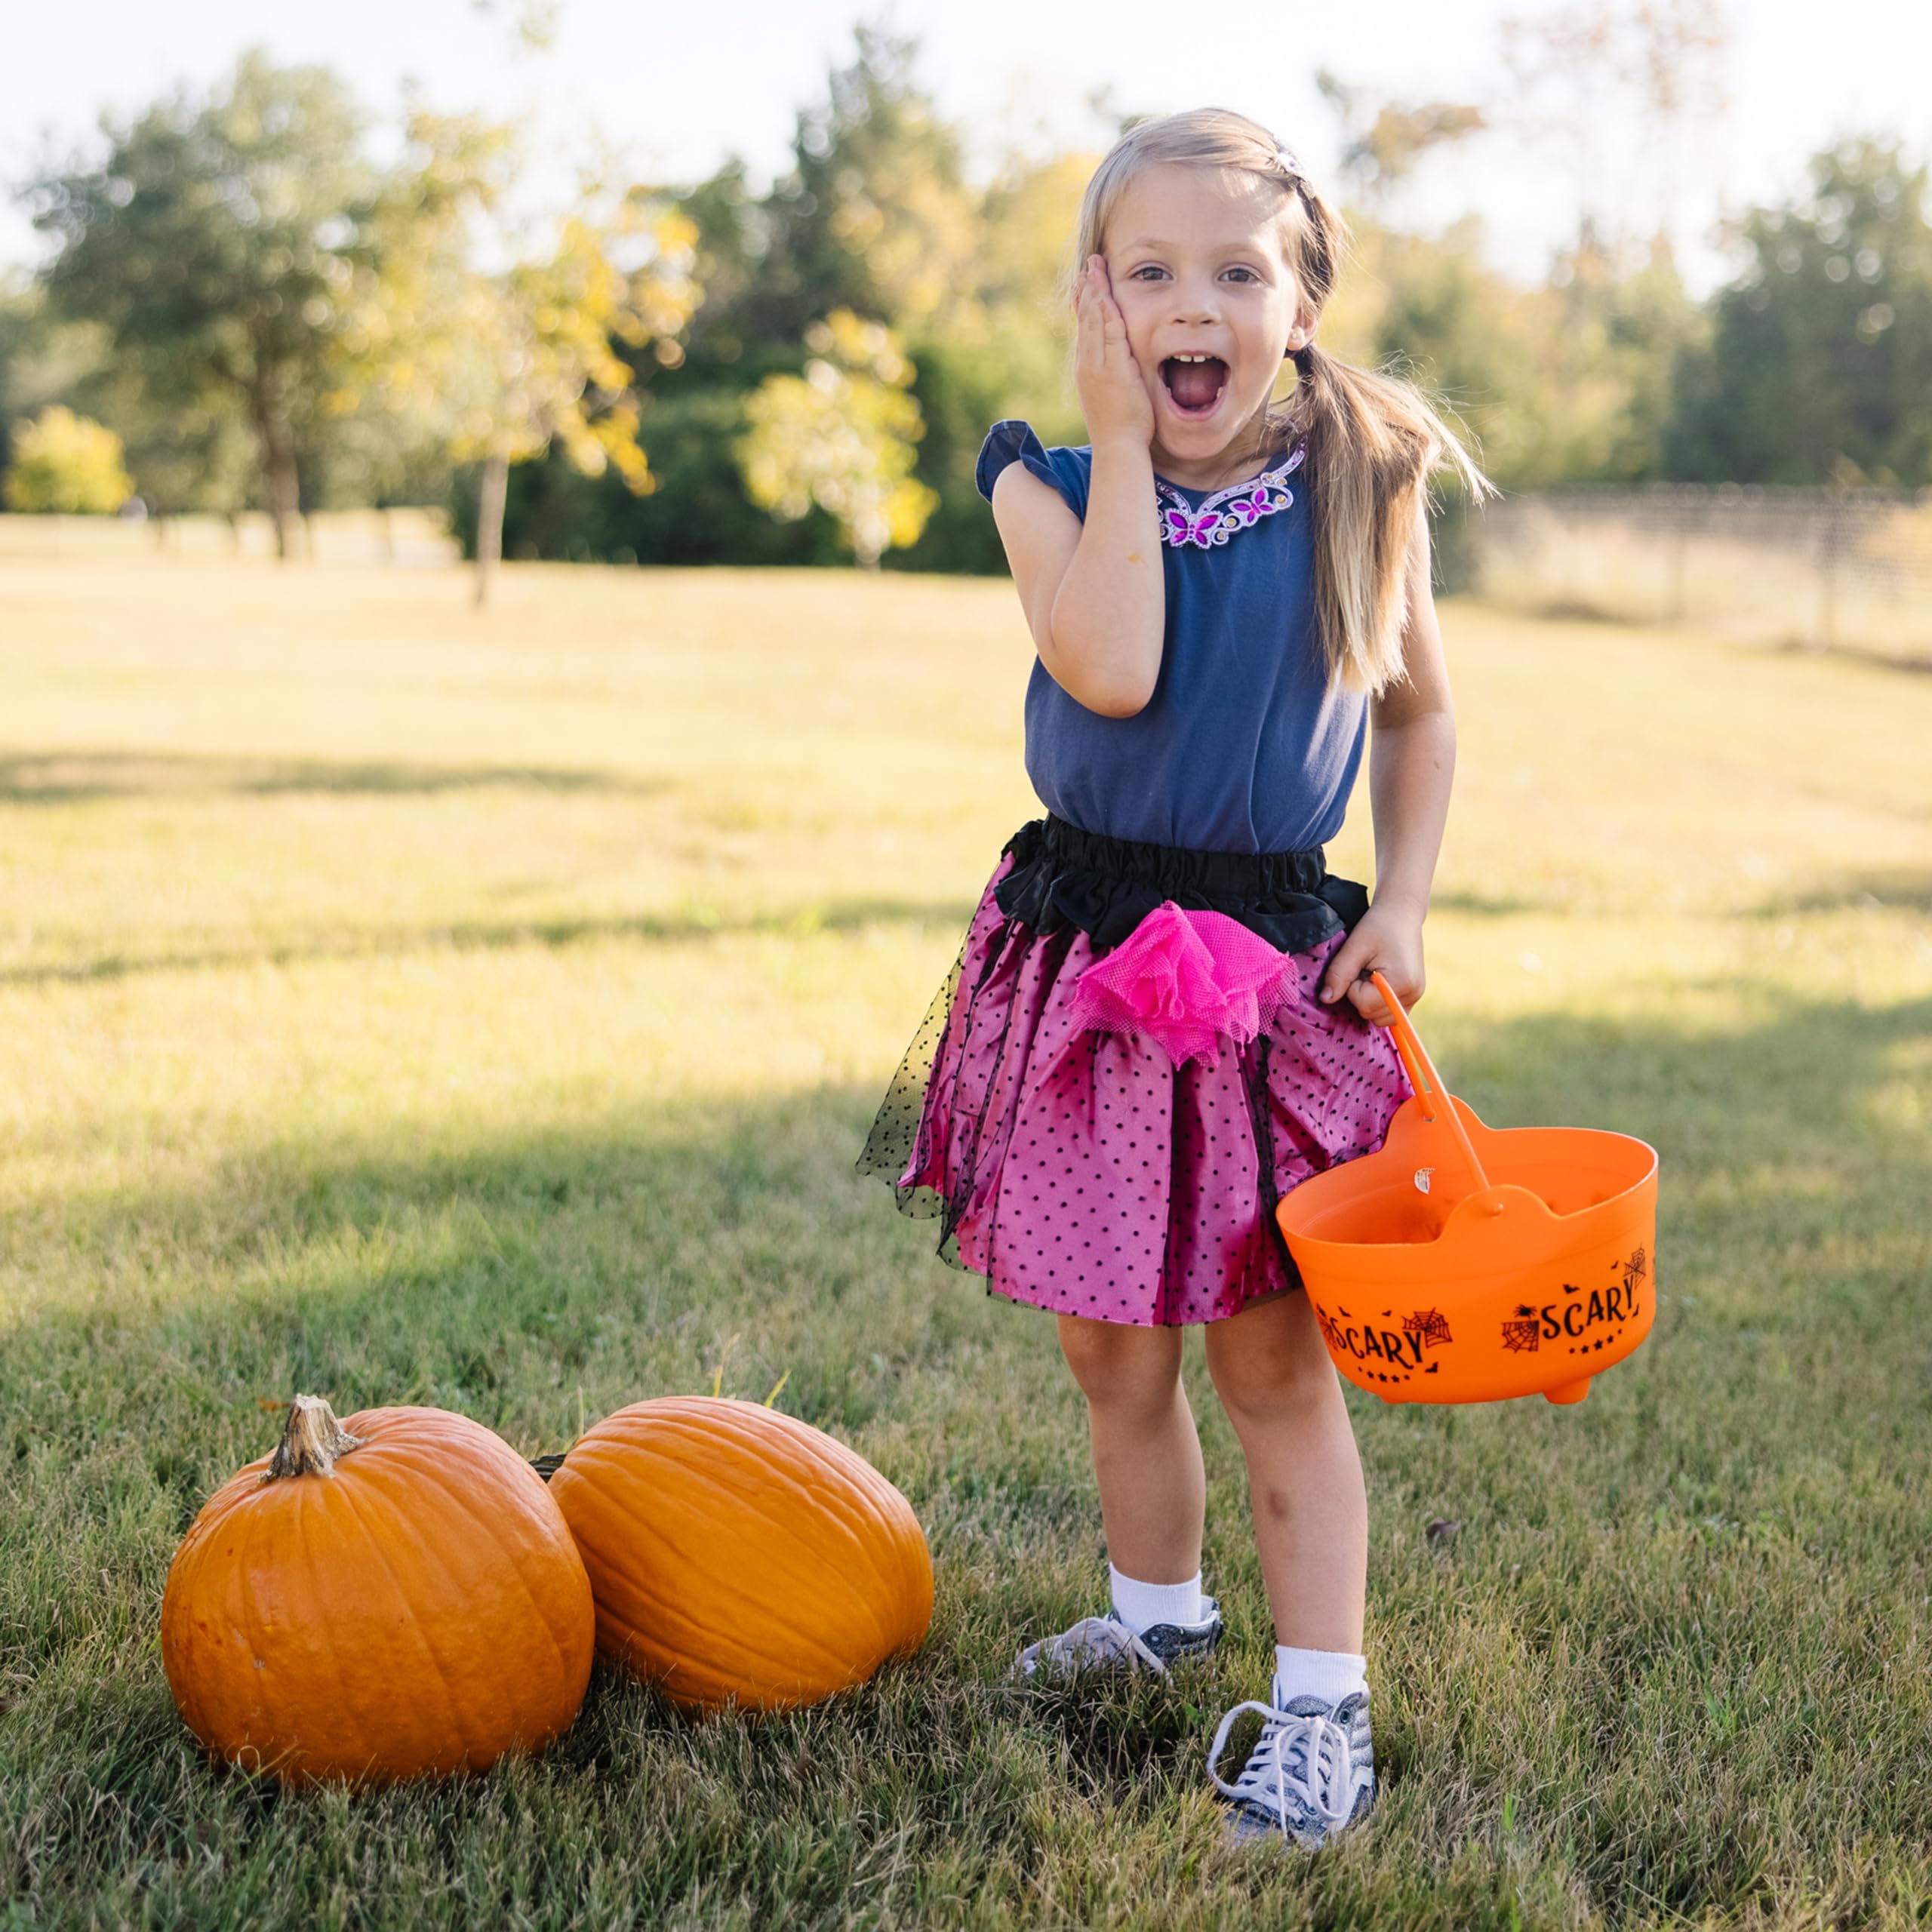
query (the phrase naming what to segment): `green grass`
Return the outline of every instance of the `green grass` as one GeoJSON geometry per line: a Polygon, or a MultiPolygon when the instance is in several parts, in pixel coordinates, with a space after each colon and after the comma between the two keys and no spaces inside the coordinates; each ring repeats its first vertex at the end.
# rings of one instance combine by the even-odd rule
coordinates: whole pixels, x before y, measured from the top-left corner
{"type": "MultiPolygon", "coordinates": [[[[1014,1692],[1001,1675],[1019,1644],[1098,1606],[1103,1555],[1081,1405],[1046,1318],[990,1299],[850,1168],[886,1076],[923,1013],[1001,841],[1032,808],[1018,760],[1024,632],[1007,586],[890,577],[513,569],[481,620],[458,574],[135,558],[0,568],[0,1925],[472,1927],[1909,1925],[1932,1918],[1932,678],[1673,635],[1445,611],[1463,749],[1418,1021],[1453,1085],[1493,1124],[1592,1123],[1643,1134],[1663,1160],[1657,1330],[1579,1408],[1388,1409],[1352,1396],[1372,1490],[1370,1637],[1385,1794],[1374,1826],[1315,1861],[1225,1851],[1201,1760],[1219,1710],[1266,1686],[1270,1639],[1235,1445],[1190,1337],[1186,1367],[1211,1475],[1208,1576],[1231,1621],[1215,1668],[1101,1702],[1014,1692]],[[291,1392],[458,1407],[535,1454],[626,1400],[710,1386],[763,1397],[852,1441],[911,1497],[935,1552],[938,1608],[922,1654],[810,1713],[691,1725],[648,1693],[599,1676],[578,1724],[544,1760],[445,1786],[296,1798],[205,1764],[174,1716],[156,1654],[158,1602],[171,1549],[206,1493],[269,1440],[291,1392]]],[[[1334,860],[1365,875],[1366,787],[1334,860]]]]}

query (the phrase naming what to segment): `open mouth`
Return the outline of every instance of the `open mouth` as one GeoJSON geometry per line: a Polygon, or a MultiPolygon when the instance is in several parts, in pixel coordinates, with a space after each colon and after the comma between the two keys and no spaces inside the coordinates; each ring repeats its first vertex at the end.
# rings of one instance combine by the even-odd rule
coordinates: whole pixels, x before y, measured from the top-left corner
{"type": "Polygon", "coordinates": [[[1204,419],[1213,414],[1226,390],[1229,373],[1227,365],[1219,357],[1209,355],[1199,358],[1170,356],[1160,364],[1161,376],[1177,414],[1184,418],[1204,419]]]}

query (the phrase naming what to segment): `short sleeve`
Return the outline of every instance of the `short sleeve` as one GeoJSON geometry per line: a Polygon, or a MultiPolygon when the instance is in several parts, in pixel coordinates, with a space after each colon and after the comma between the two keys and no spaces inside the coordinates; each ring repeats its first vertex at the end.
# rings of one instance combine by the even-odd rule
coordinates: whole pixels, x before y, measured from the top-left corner
{"type": "Polygon", "coordinates": [[[1022,420],[1008,419],[994,424],[983,442],[976,468],[976,485],[980,494],[990,503],[995,482],[1001,472],[1015,460],[1060,494],[1076,515],[1084,519],[1088,493],[1084,466],[1072,450],[1048,451],[1030,425],[1022,420]]]}

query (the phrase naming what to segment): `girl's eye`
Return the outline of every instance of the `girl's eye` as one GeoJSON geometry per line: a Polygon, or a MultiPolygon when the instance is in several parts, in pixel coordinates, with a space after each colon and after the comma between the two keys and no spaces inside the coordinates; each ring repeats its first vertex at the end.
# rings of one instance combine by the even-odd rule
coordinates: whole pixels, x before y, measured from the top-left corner
{"type": "MultiPolygon", "coordinates": [[[[1126,278],[1129,281],[1149,279],[1164,275],[1166,272],[1156,264],[1144,264],[1130,272],[1126,278]]],[[[1236,266],[1225,272],[1244,278],[1248,282],[1258,282],[1260,278],[1253,270],[1244,266],[1236,266]]]]}

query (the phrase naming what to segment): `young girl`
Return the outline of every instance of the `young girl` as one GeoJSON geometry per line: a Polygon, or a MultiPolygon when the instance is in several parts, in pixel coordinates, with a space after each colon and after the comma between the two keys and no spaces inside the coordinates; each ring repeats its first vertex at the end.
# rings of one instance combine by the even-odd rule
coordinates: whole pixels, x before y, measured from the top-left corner
{"type": "Polygon", "coordinates": [[[1241,1444],[1278,1651],[1270,1697],[1228,1712],[1208,1754],[1235,1836],[1273,1831],[1311,1846],[1364,1816],[1375,1792],[1362,1638],[1367,1538],[1364,1480],[1340,1385],[1275,1219],[1279,1197],[1312,1174],[1377,1149],[1408,1087],[1369,972],[1379,968],[1405,1004],[1423,991],[1422,928],[1451,785],[1454,731],[1430,587],[1424,496],[1429,472],[1445,459],[1478,494],[1486,486],[1443,423],[1412,389],[1337,361],[1314,343],[1343,240],[1340,222],[1269,133],[1237,113],[1208,109],[1140,124],[1115,144],[1085,190],[1075,260],[1075,377],[1091,444],[1046,450],[1023,421],[994,426],[978,464],[1038,654],[1025,705],[1026,769],[1048,812],[1008,842],[943,986],[882,1106],[860,1165],[894,1182],[903,1208],[942,1219],[941,1254],[987,1276],[989,1292],[1056,1313],[1063,1352],[1086,1398],[1111,1574],[1110,1609],[1023,1651],[1015,1669],[1029,1678],[1094,1664],[1155,1670],[1214,1647],[1223,1625],[1199,1574],[1205,1500],[1202,1455],[1180,1376],[1183,1326],[1203,1324],[1209,1374],[1241,1444]],[[1371,718],[1376,894],[1327,872],[1321,846],[1340,831],[1371,718]],[[1259,1710],[1260,1738],[1232,1782],[1218,1767],[1235,1718],[1259,1710]],[[1283,404],[1271,399],[1286,358],[1298,377],[1283,404]]]}

